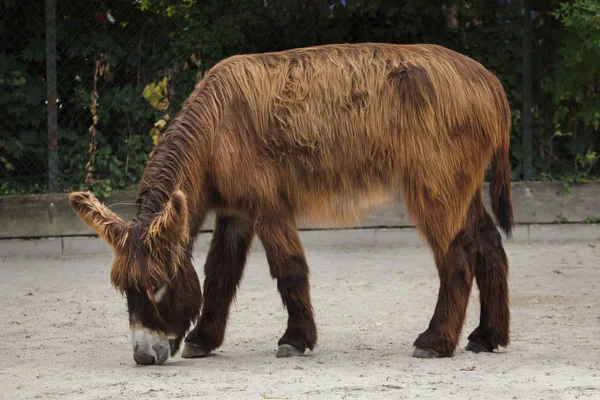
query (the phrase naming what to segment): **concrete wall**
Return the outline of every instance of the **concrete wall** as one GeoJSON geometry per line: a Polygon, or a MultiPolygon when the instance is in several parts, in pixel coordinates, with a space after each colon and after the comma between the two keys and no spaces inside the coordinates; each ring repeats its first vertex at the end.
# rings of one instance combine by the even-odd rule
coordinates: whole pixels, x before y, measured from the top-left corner
{"type": "MultiPolygon", "coordinates": [[[[21,257],[48,257],[105,255],[113,253],[110,247],[100,238],[93,236],[65,236],[31,239],[0,239],[0,257],[14,256],[21,257]]],[[[521,244],[525,243],[546,242],[587,242],[591,247],[600,246],[600,224],[520,224],[514,229],[512,239],[503,238],[504,243],[512,242],[521,244]]],[[[335,232],[331,231],[300,231],[300,237],[304,247],[310,254],[310,249],[323,245],[333,238],[339,241],[341,236],[348,247],[364,241],[365,237],[380,236],[393,240],[393,243],[386,242],[382,244],[397,246],[400,249],[407,246],[422,246],[426,252],[426,246],[418,232],[412,227],[393,229],[393,235],[378,235],[389,228],[363,229],[355,229],[335,232]]],[[[211,232],[202,232],[196,239],[194,249],[196,256],[196,262],[202,263],[206,256],[211,239],[211,232]]],[[[253,244],[253,251],[262,250],[262,246],[259,240],[255,240],[253,244]]]]}
{"type": "MultiPolygon", "coordinates": [[[[110,248],[81,222],[68,203],[66,194],[47,194],[43,195],[8,196],[0,197],[0,256],[23,256],[27,257],[102,254],[111,253],[110,248]]],[[[600,182],[593,182],[571,187],[571,193],[567,196],[562,184],[542,182],[528,183],[513,183],[513,203],[517,225],[512,240],[518,243],[553,240],[567,241],[582,240],[594,243],[600,239],[600,224],[588,222],[600,222],[600,182]]],[[[368,216],[353,228],[379,228],[369,232],[359,230],[345,231],[345,235],[359,241],[363,235],[376,234],[380,229],[399,228],[393,236],[396,244],[400,246],[422,245],[423,241],[407,218],[404,204],[399,204],[368,216]]],[[[136,194],[132,192],[113,193],[104,203],[127,222],[133,218],[133,204],[136,194]]],[[[211,237],[210,233],[201,233],[196,240],[196,251],[207,250],[211,237]]],[[[299,222],[301,230],[335,228],[325,224],[319,225],[306,222],[299,222]]],[[[203,230],[207,232],[213,228],[213,217],[209,216],[203,230]]],[[[327,240],[329,234],[323,231],[318,237],[318,241],[327,240]]],[[[489,209],[488,185],[485,189],[485,202],[489,209]]],[[[303,239],[313,237],[307,232],[300,232],[303,239]]],[[[303,242],[309,248],[311,244],[303,242]]]]}
{"type": "MultiPolygon", "coordinates": [[[[592,220],[600,221],[600,180],[584,184],[572,186],[570,195],[566,194],[562,184],[555,182],[513,182],[513,203],[516,224],[544,224],[560,222],[584,222],[592,220]]],[[[93,232],[84,225],[69,205],[66,194],[45,194],[41,195],[0,196],[0,239],[56,237],[93,235],[93,232]]],[[[398,204],[390,208],[381,210],[363,219],[355,228],[383,227],[388,228],[413,226],[407,216],[404,204],[398,204]]],[[[136,192],[118,192],[103,200],[115,213],[127,221],[133,218],[133,204],[136,196],[136,192]]],[[[328,225],[299,221],[300,229],[333,228],[328,225]]],[[[213,217],[209,216],[204,226],[204,230],[213,230],[213,217]]],[[[486,206],[490,209],[487,183],[484,191],[486,206]]]]}

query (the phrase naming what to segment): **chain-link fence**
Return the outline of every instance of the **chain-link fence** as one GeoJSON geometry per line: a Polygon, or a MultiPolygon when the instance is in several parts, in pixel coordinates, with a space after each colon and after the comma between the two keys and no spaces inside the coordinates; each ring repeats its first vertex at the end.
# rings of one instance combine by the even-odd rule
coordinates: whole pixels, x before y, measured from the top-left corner
{"type": "Polygon", "coordinates": [[[59,1],[18,1],[2,8],[1,36],[4,50],[0,54],[3,92],[0,98],[0,174],[1,192],[32,192],[46,190],[66,190],[80,185],[99,186],[104,189],[127,188],[138,180],[146,158],[162,125],[173,113],[176,89],[181,89],[183,95],[193,87],[198,65],[192,64],[195,58],[180,46],[171,46],[170,41],[180,27],[174,26],[179,20],[143,8],[136,2],[116,1],[59,1]],[[56,107],[47,107],[50,98],[55,98],[56,107]]]}
{"type": "Polygon", "coordinates": [[[40,187],[45,184],[47,149],[46,128],[47,117],[44,102],[46,98],[46,88],[45,84],[46,68],[45,12],[44,3],[40,2],[27,16],[19,10],[27,5],[17,5],[2,9],[0,16],[0,44],[3,50],[0,54],[0,83],[2,91],[0,93],[0,166],[0,190],[6,190],[18,182],[21,187],[40,187]]]}
{"type": "MultiPolygon", "coordinates": [[[[531,166],[531,141],[522,149],[522,122],[531,123],[523,109],[534,110],[534,166],[540,179],[566,171],[567,166],[584,165],[590,175],[598,167],[598,146],[589,141],[597,130],[577,107],[596,107],[594,97],[571,96],[566,87],[565,94],[551,93],[566,78],[582,76],[568,72],[596,65],[586,61],[586,54],[578,54],[582,61],[571,66],[563,63],[562,51],[571,41],[552,12],[558,8],[558,1],[538,2],[534,11],[532,84],[523,85],[523,10],[521,1],[501,0],[477,0],[469,7],[456,0],[443,4],[435,0],[380,0],[369,2],[344,0],[0,0],[0,194],[57,191],[90,188],[99,193],[132,188],[139,181],[148,155],[155,143],[205,70],[224,58],[235,54],[271,51],[329,43],[360,42],[437,43],[471,56],[493,71],[502,81],[512,105],[514,128],[511,156],[514,178],[531,177],[523,164],[531,166]],[[522,106],[532,98],[524,96],[523,87],[533,87],[533,106],[522,106]],[[564,66],[562,74],[552,72],[552,65],[564,66]],[[564,132],[575,125],[576,134],[564,132]],[[556,137],[557,125],[562,136],[556,137]],[[561,110],[574,110],[558,115],[561,110]]],[[[577,82],[585,93],[595,86],[587,82],[577,82]]]]}
{"type": "Polygon", "coordinates": [[[307,5],[293,0],[270,6],[266,0],[245,3],[237,1],[193,1],[163,2],[140,0],[62,0],[0,0],[2,50],[0,54],[0,76],[2,88],[0,99],[0,194],[68,190],[78,187],[92,187],[99,192],[131,188],[139,180],[149,152],[204,70],[228,55],[251,51],[257,52],[278,48],[289,29],[284,18],[292,20],[290,10],[300,13],[307,5]],[[56,107],[48,107],[48,99],[55,99],[56,107]]]}

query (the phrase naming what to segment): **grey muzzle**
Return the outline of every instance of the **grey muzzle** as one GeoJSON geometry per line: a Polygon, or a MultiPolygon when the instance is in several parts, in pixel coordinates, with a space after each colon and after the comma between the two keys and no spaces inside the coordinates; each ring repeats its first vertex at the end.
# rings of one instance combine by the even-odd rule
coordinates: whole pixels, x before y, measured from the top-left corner
{"type": "Polygon", "coordinates": [[[132,340],[134,355],[134,359],[138,364],[149,365],[157,364],[158,365],[163,364],[169,357],[170,348],[168,339],[156,333],[144,328],[132,327],[131,330],[132,340]]]}

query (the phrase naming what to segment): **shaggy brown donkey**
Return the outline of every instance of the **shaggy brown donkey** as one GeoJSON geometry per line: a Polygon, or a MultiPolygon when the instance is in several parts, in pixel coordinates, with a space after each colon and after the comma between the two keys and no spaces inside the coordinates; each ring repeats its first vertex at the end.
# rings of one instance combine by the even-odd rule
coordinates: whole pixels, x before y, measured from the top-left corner
{"type": "Polygon", "coordinates": [[[161,363],[176,352],[190,325],[200,320],[186,338],[182,357],[203,357],[222,344],[231,303],[241,279],[248,251],[255,233],[263,243],[271,272],[289,314],[287,329],[279,341],[278,357],[300,354],[316,345],[317,334],[310,297],[309,270],[296,226],[297,216],[348,225],[375,207],[403,200],[415,225],[431,247],[440,277],[439,299],[428,329],[416,339],[415,357],[451,356],[456,348],[464,319],[473,277],[481,291],[481,323],[470,336],[469,350],[490,351],[509,343],[508,264],[496,226],[484,208],[481,195],[484,173],[491,159],[491,194],[493,211],[501,228],[509,235],[513,224],[508,156],[510,112],[505,93],[497,78],[472,59],[435,45],[358,44],[354,45],[331,45],[264,54],[235,56],[219,63],[201,80],[152,154],[140,185],[134,222],[125,223],[88,193],[71,193],[70,202],[81,218],[114,248],[115,257],[111,272],[111,283],[127,296],[136,362],[146,364],[161,363]],[[206,262],[203,307],[200,284],[192,265],[192,243],[210,209],[217,212],[216,228],[206,262]]]}

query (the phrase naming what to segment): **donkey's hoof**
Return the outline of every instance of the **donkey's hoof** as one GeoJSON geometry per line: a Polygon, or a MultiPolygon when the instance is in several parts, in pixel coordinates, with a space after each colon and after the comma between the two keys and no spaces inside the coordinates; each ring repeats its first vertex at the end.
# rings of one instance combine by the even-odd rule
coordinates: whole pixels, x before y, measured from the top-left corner
{"type": "Polygon", "coordinates": [[[185,342],[181,355],[182,358],[199,358],[209,356],[211,352],[203,349],[199,346],[193,343],[189,342],[185,342]]]}
{"type": "Polygon", "coordinates": [[[485,352],[492,352],[489,350],[484,346],[474,341],[470,340],[466,346],[466,350],[476,353],[485,352]]]}
{"type": "Polygon", "coordinates": [[[418,358],[436,358],[440,357],[439,353],[436,351],[432,349],[428,348],[422,348],[416,347],[413,353],[413,357],[418,358]]]}
{"type": "Polygon", "coordinates": [[[297,356],[303,355],[303,351],[301,351],[297,349],[291,345],[287,344],[283,344],[278,347],[278,350],[276,356],[278,358],[297,356]]]}

